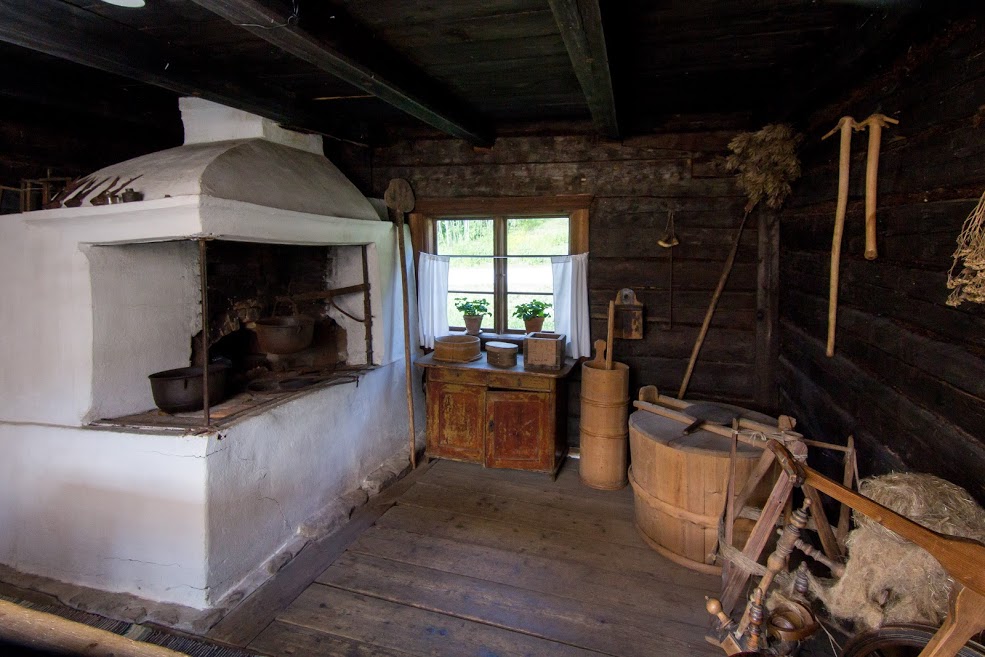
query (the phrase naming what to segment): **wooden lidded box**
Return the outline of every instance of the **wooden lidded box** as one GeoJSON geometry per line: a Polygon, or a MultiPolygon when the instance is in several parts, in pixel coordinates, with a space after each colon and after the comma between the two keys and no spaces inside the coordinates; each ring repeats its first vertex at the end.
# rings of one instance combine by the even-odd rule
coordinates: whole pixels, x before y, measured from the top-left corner
{"type": "Polygon", "coordinates": [[[506,368],[511,368],[516,366],[517,362],[518,345],[495,341],[486,342],[487,361],[489,365],[506,368]]]}
{"type": "Polygon", "coordinates": [[[523,348],[524,369],[557,370],[563,368],[566,342],[564,334],[545,332],[533,332],[525,336],[523,348]]]}
{"type": "Polygon", "coordinates": [[[461,335],[446,335],[435,338],[434,360],[449,362],[470,362],[481,358],[479,338],[475,336],[461,335]]]}

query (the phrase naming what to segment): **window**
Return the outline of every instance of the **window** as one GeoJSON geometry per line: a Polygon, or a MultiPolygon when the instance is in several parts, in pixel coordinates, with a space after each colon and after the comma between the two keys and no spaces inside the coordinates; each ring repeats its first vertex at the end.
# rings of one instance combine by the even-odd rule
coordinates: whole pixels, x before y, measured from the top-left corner
{"type": "MultiPolygon", "coordinates": [[[[523,321],[512,315],[518,304],[538,299],[547,303],[552,303],[552,274],[550,256],[569,254],[569,217],[512,217],[500,216],[491,218],[439,218],[435,220],[435,241],[437,254],[452,256],[449,277],[449,325],[453,328],[462,327],[462,315],[454,306],[455,298],[485,299],[489,305],[493,326],[486,320],[486,327],[498,333],[523,332],[523,321]]],[[[554,326],[553,313],[544,322],[544,330],[552,330],[554,326]]]]}
{"type": "MultiPolygon", "coordinates": [[[[485,299],[491,310],[483,322],[483,331],[500,334],[524,332],[524,322],[512,315],[518,304],[536,299],[553,303],[553,277],[550,257],[587,251],[587,217],[588,197],[555,197],[550,199],[531,198],[420,200],[411,220],[415,249],[450,257],[448,314],[449,326],[453,329],[464,329],[462,315],[454,306],[455,298],[485,299]]],[[[544,330],[554,330],[554,308],[544,323],[544,330]]]]}

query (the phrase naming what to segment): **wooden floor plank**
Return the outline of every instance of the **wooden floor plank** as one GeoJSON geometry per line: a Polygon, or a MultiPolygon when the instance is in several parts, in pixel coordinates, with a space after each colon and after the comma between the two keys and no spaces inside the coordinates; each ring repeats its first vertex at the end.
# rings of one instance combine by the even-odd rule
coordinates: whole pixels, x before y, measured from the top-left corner
{"type": "Polygon", "coordinates": [[[369,555],[347,553],[318,578],[319,583],[413,607],[450,615],[565,644],[625,657],[650,657],[658,652],[718,655],[703,639],[703,629],[665,618],[666,609],[658,608],[646,613],[633,613],[625,607],[612,608],[407,564],[401,564],[369,555]]]}
{"type": "Polygon", "coordinates": [[[599,496],[587,495],[581,490],[574,491],[559,486],[548,480],[536,482],[531,485],[518,483],[501,478],[482,478],[459,472],[444,471],[439,473],[430,473],[423,481],[429,484],[454,489],[464,489],[499,496],[563,510],[588,512],[602,516],[633,521],[634,515],[632,503],[628,503],[624,496],[599,496]]]}
{"type": "Polygon", "coordinates": [[[384,648],[429,657],[461,657],[468,654],[483,657],[598,657],[601,653],[561,644],[464,619],[353,593],[329,586],[313,584],[286,610],[278,616],[278,621],[384,648]]]}
{"type": "Polygon", "coordinates": [[[715,590],[715,578],[707,577],[708,587],[697,588],[680,586],[647,586],[637,577],[621,572],[605,571],[572,561],[523,553],[390,529],[377,526],[369,529],[350,547],[350,551],[443,571],[603,606],[608,609],[625,608],[630,615],[642,610],[693,625],[704,631],[709,619],[704,607],[704,596],[715,590]]]}
{"type": "Polygon", "coordinates": [[[386,489],[355,511],[347,524],[332,534],[308,544],[288,563],[280,571],[213,626],[205,636],[209,639],[229,645],[244,647],[274,620],[276,614],[288,605],[366,529],[372,525],[416,481],[427,473],[429,466],[425,465],[412,472],[386,489]]]}
{"type": "Polygon", "coordinates": [[[565,461],[554,482],[545,474],[514,470],[484,468],[478,465],[447,460],[437,460],[429,473],[428,481],[432,477],[439,477],[446,473],[453,474],[462,474],[478,481],[501,481],[542,490],[557,490],[574,493],[582,497],[609,500],[622,500],[630,505],[632,504],[632,490],[628,487],[613,491],[606,491],[590,488],[581,483],[578,472],[580,460],[570,458],[565,461]]]}
{"type": "Polygon", "coordinates": [[[648,586],[686,586],[714,592],[720,584],[716,577],[695,572],[669,562],[649,548],[635,548],[598,541],[573,534],[551,531],[524,525],[516,526],[479,517],[406,505],[399,505],[392,508],[376,522],[378,526],[444,538],[479,545],[550,558],[557,558],[583,564],[600,570],[627,574],[638,578],[648,586]]]}
{"type": "Polygon", "coordinates": [[[292,657],[412,657],[410,653],[363,643],[299,626],[276,621],[271,624],[247,647],[251,650],[270,655],[292,657]]]}
{"type": "Polygon", "coordinates": [[[640,548],[646,548],[632,521],[598,514],[585,510],[569,510],[545,507],[534,503],[489,494],[484,492],[456,488],[454,494],[449,494],[448,489],[421,481],[409,489],[400,499],[399,505],[412,505],[470,515],[517,525],[530,525],[545,529],[576,534],[596,540],[640,548]]]}

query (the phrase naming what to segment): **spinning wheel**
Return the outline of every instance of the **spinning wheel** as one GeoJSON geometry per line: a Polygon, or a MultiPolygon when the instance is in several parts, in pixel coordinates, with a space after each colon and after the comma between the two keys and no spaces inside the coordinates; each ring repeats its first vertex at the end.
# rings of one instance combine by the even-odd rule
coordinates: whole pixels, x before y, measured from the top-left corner
{"type": "MultiPolygon", "coordinates": [[[[844,648],[841,657],[917,657],[937,631],[934,627],[912,624],[904,625],[888,625],[878,629],[863,632],[853,637],[844,648]]],[[[985,657],[985,646],[970,640],[958,653],[956,657],[985,657]]]]}

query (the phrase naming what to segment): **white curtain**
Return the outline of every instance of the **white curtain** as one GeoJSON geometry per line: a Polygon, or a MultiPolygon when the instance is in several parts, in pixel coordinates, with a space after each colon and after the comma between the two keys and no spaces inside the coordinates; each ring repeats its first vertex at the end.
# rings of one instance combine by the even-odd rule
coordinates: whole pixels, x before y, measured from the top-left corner
{"type": "Polygon", "coordinates": [[[419,312],[419,332],[422,346],[433,349],[435,337],[447,334],[449,330],[447,306],[450,259],[446,256],[439,256],[421,252],[418,272],[419,284],[418,298],[419,312]]]}
{"type": "Polygon", "coordinates": [[[567,256],[552,257],[553,289],[555,321],[556,331],[565,335],[567,339],[566,353],[569,357],[577,358],[590,356],[589,302],[588,298],[587,275],[588,253],[567,256]]]}

